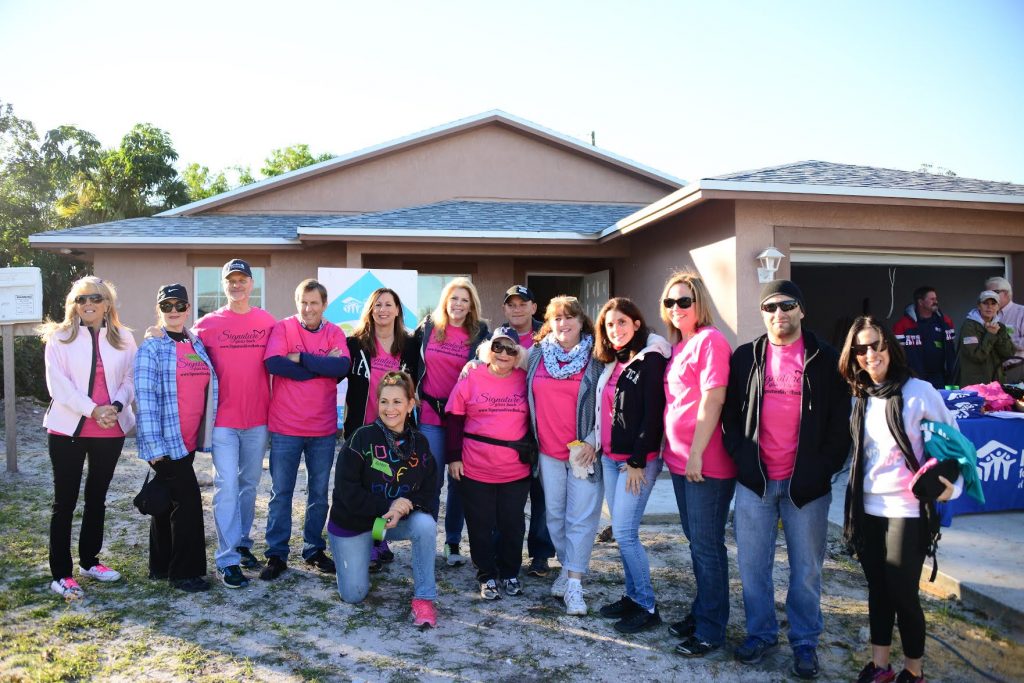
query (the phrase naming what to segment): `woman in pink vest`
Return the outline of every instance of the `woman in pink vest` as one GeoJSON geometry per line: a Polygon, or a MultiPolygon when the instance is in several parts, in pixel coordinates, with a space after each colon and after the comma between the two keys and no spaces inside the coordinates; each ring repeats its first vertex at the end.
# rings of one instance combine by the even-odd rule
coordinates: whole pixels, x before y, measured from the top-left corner
{"type": "Polygon", "coordinates": [[[107,582],[120,580],[120,573],[102,564],[98,557],[103,541],[106,494],[127,433],[135,426],[135,419],[131,406],[134,397],[132,373],[136,344],[130,330],[121,324],[116,311],[116,292],[113,284],[89,275],[75,282],[66,298],[64,321],[47,321],[39,330],[45,345],[45,371],[48,390],[52,399],[43,421],[48,433],[49,453],[53,469],[54,497],[50,528],[49,560],[52,577],[51,590],[68,600],[81,599],[84,593],[72,575],[71,527],[86,460],[88,465],[79,549],[80,575],[107,582]]]}

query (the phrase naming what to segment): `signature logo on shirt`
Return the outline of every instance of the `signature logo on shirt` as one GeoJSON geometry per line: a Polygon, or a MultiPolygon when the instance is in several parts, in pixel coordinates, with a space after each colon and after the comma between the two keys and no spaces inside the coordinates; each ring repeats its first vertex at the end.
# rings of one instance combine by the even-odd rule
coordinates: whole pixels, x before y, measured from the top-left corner
{"type": "Polygon", "coordinates": [[[218,340],[220,346],[226,348],[239,347],[266,346],[267,329],[254,329],[247,332],[235,332],[228,330],[221,331],[218,340]]]}

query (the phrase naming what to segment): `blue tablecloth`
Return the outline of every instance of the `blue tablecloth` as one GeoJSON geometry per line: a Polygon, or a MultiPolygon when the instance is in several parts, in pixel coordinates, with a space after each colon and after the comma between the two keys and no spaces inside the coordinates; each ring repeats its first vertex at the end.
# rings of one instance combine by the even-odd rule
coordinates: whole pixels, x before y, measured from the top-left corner
{"type": "Polygon", "coordinates": [[[1003,510],[1024,509],[1024,419],[1005,419],[990,417],[978,417],[958,421],[959,430],[976,446],[978,457],[978,472],[986,500],[983,506],[964,493],[957,499],[938,506],[943,526],[950,526],[953,515],[1003,510]]]}

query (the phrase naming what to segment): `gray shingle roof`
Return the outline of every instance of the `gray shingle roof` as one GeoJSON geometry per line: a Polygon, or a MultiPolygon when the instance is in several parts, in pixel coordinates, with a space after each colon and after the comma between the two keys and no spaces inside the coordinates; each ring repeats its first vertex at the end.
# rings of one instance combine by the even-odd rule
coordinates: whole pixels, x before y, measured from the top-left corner
{"type": "Polygon", "coordinates": [[[185,240],[189,238],[229,238],[236,237],[240,240],[268,238],[297,239],[297,226],[325,219],[324,215],[201,215],[188,217],[155,217],[135,218],[37,233],[32,237],[97,237],[114,238],[179,237],[185,240]]]}
{"type": "Polygon", "coordinates": [[[778,166],[732,173],[712,177],[705,180],[856,187],[906,190],[1024,196],[1024,185],[941,175],[924,172],[912,172],[890,169],[815,161],[803,161],[778,166]]]}
{"type": "Polygon", "coordinates": [[[614,224],[620,219],[640,209],[641,205],[627,204],[500,202],[460,200],[449,200],[432,204],[326,220],[322,218],[304,227],[330,228],[331,232],[347,229],[410,229],[493,231],[570,232],[585,234],[595,234],[614,224]]]}

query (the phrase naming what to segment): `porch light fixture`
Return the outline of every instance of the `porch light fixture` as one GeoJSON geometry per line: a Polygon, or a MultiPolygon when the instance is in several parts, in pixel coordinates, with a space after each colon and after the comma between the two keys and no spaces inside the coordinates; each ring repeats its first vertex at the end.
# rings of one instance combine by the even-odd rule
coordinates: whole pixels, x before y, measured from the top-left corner
{"type": "Polygon", "coordinates": [[[757,257],[758,262],[760,266],[757,270],[759,283],[767,283],[773,280],[785,255],[773,246],[770,246],[762,251],[757,257]]]}

